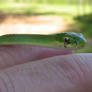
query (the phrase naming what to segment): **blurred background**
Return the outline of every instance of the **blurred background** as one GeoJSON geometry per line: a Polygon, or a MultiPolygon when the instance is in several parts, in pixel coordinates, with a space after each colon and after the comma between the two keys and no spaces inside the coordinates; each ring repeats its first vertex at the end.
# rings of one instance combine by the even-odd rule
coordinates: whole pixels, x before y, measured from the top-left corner
{"type": "Polygon", "coordinates": [[[85,36],[87,40],[87,44],[85,48],[81,50],[75,51],[78,52],[92,52],[92,0],[0,0],[0,35],[7,34],[18,33],[22,33],[41,34],[49,34],[53,33],[70,31],[75,32],[81,32],[85,36]]]}

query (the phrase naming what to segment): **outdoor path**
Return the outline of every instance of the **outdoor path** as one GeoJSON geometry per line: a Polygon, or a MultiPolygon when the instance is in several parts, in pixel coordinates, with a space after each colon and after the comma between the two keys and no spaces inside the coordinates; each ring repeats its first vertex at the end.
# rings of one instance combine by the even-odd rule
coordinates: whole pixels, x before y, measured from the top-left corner
{"type": "Polygon", "coordinates": [[[67,25],[66,24],[62,18],[57,16],[58,17],[54,16],[28,16],[30,17],[26,16],[17,17],[19,16],[15,17],[16,16],[8,16],[7,18],[3,20],[4,21],[0,23],[0,35],[9,34],[49,34],[58,32],[62,32],[65,31],[67,25]]]}

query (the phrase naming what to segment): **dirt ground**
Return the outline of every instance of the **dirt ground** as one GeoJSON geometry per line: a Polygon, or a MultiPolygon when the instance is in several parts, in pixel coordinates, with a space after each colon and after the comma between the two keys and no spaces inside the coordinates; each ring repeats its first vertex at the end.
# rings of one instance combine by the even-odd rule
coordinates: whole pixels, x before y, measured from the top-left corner
{"type": "Polygon", "coordinates": [[[7,16],[2,16],[0,19],[0,35],[9,34],[49,34],[58,32],[62,32],[65,31],[67,25],[66,24],[62,18],[57,16],[58,17],[54,16],[14,16],[11,15],[7,16]]]}

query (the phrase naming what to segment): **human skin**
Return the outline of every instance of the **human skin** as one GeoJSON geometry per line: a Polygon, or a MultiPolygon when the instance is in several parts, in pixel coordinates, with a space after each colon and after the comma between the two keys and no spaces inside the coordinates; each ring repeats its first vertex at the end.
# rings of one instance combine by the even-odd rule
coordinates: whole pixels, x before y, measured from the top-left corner
{"type": "Polygon", "coordinates": [[[86,53],[77,54],[73,54],[73,51],[66,51],[58,49],[49,48],[33,47],[29,45],[24,46],[22,45],[14,45],[10,46],[0,46],[0,92],[92,92],[92,54],[86,53]]]}

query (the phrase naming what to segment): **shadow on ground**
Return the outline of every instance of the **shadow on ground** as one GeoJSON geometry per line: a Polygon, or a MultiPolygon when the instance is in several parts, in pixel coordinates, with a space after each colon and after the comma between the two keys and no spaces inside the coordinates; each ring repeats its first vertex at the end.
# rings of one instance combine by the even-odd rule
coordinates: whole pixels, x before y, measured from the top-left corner
{"type": "Polygon", "coordinates": [[[6,18],[7,20],[7,14],[3,13],[5,12],[0,11],[0,23],[2,23],[6,18]]]}
{"type": "Polygon", "coordinates": [[[29,16],[27,17],[32,16],[42,16],[40,15],[45,16],[53,15],[54,17],[54,15],[57,16],[62,16],[60,15],[64,16],[67,15],[71,16],[71,13],[64,12],[50,11],[45,11],[47,10],[44,11],[39,9],[38,11],[36,8],[29,8],[27,9],[17,9],[16,10],[14,9],[15,10],[11,9],[7,10],[9,9],[5,10],[0,10],[0,23],[1,23],[6,19],[7,19],[8,16],[16,17],[21,18],[22,17],[23,19],[23,16],[29,16]]]}

